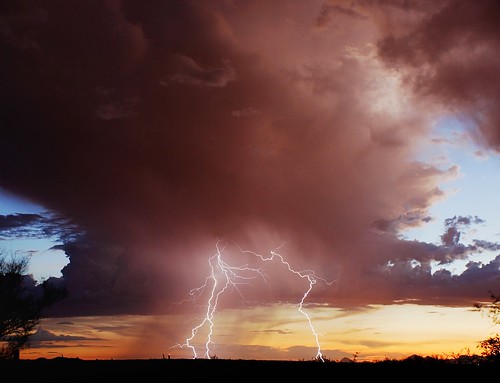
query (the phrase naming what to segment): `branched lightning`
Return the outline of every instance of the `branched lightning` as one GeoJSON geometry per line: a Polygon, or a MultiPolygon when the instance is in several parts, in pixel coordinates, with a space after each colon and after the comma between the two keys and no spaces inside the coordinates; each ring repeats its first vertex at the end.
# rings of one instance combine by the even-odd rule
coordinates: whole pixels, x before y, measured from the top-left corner
{"type": "Polygon", "coordinates": [[[205,279],[205,283],[201,286],[190,291],[190,300],[197,299],[211,284],[211,288],[205,316],[201,323],[191,329],[191,337],[187,338],[184,344],[178,344],[177,347],[187,347],[192,350],[195,360],[198,356],[195,347],[192,343],[198,331],[205,326],[208,326],[208,333],[205,345],[205,352],[204,357],[210,359],[209,348],[212,342],[213,326],[214,326],[213,319],[218,303],[220,297],[231,285],[241,295],[242,295],[237,286],[247,280],[253,279],[259,276],[266,280],[260,269],[251,268],[246,266],[235,267],[228,264],[222,259],[222,253],[218,243],[216,244],[216,252],[208,261],[210,269],[210,275],[205,279]]]}
{"type": "MultiPolygon", "coordinates": [[[[210,345],[212,342],[213,328],[214,324],[213,319],[221,296],[229,287],[233,287],[242,297],[241,291],[238,289],[238,285],[246,281],[260,277],[266,282],[265,276],[260,269],[246,266],[235,267],[228,264],[222,259],[222,252],[217,242],[216,247],[216,252],[208,261],[210,269],[210,275],[205,279],[205,283],[201,286],[190,290],[188,300],[195,300],[211,285],[210,293],[204,318],[199,324],[192,328],[190,337],[182,344],[178,344],[172,347],[190,348],[192,350],[194,359],[198,358],[195,346],[192,344],[199,330],[205,326],[208,326],[208,333],[205,344],[205,350],[204,357],[210,359],[210,345]]],[[[277,252],[278,248],[272,252],[268,258],[252,251],[239,249],[244,253],[253,255],[258,258],[263,262],[269,262],[278,258],[281,263],[286,266],[287,270],[303,279],[307,279],[309,283],[309,287],[302,297],[298,306],[298,311],[307,318],[308,324],[315,339],[317,350],[316,359],[324,362],[324,360],[319,340],[319,336],[314,327],[311,318],[304,310],[304,303],[315,284],[320,281],[330,286],[334,281],[328,281],[316,275],[313,270],[298,271],[293,269],[289,263],[277,252]]]]}
{"type": "Polygon", "coordinates": [[[300,277],[308,280],[309,284],[308,288],[302,297],[298,306],[298,311],[305,316],[308,322],[310,328],[315,340],[317,346],[317,350],[316,359],[321,360],[323,363],[324,361],[323,355],[321,351],[321,346],[319,340],[319,335],[316,331],[313,325],[310,317],[303,309],[305,299],[307,298],[313,287],[319,280],[330,286],[334,281],[328,281],[323,278],[319,277],[311,270],[300,271],[294,270],[288,262],[277,251],[279,248],[271,252],[271,257],[265,257],[261,255],[251,251],[246,250],[242,250],[243,252],[252,254],[260,258],[263,262],[272,261],[277,257],[281,263],[287,267],[288,271],[300,277]]]}

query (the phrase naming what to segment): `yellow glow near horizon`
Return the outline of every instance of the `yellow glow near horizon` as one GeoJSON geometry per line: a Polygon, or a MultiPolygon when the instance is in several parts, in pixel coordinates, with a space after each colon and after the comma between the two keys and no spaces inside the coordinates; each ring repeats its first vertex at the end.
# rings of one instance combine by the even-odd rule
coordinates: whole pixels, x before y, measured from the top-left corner
{"type": "MultiPolygon", "coordinates": [[[[397,359],[411,355],[447,357],[460,354],[479,354],[478,342],[491,336],[495,329],[490,320],[469,308],[447,308],[432,306],[406,305],[372,306],[368,310],[348,312],[333,308],[306,308],[318,333],[323,355],[333,360],[358,354],[358,360],[368,360],[397,359]]],[[[45,319],[41,324],[44,330],[49,331],[53,338],[21,351],[21,359],[35,359],[41,357],[52,358],[57,356],[74,357],[85,359],[136,359],[159,358],[169,355],[175,358],[192,358],[191,350],[172,347],[190,335],[190,325],[196,321],[188,319],[186,315],[163,315],[159,316],[129,316],[45,319]]],[[[316,354],[316,343],[305,318],[294,305],[276,305],[246,309],[221,310],[214,319],[214,331],[210,354],[229,359],[309,359],[316,354]]],[[[195,344],[204,348],[205,338],[201,332],[195,344]]]]}

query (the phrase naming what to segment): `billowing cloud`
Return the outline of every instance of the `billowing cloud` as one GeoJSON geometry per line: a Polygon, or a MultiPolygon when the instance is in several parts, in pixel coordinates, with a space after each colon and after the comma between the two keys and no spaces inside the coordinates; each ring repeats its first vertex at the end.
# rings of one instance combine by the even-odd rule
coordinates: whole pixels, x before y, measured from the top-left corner
{"type": "Polygon", "coordinates": [[[497,22],[500,10],[497,2],[493,0],[474,2],[459,0],[453,0],[444,2],[436,2],[410,30],[403,33],[390,33],[378,42],[381,57],[397,69],[402,71],[409,84],[418,95],[436,100],[465,120],[471,126],[478,129],[476,136],[479,142],[497,151],[500,147],[500,117],[498,108],[500,77],[497,70],[500,60],[498,52],[500,29],[497,22]]]}
{"type": "MultiPolygon", "coordinates": [[[[401,232],[432,220],[428,208],[447,195],[439,184],[458,176],[457,166],[442,168],[414,159],[413,150],[439,116],[452,111],[472,123],[471,127],[491,148],[498,148],[496,66],[497,2],[407,2],[381,2],[265,1],[168,1],[46,2],[26,0],[3,6],[0,17],[2,103],[0,153],[0,187],[30,199],[70,221],[83,235],[61,238],[61,246],[71,262],[61,271],[70,296],[53,307],[53,315],[117,314],[158,312],[171,309],[190,289],[202,284],[218,239],[227,245],[224,254],[232,265],[247,260],[237,247],[262,253],[278,248],[297,270],[311,269],[336,283],[311,294],[311,300],[336,306],[346,306],[407,301],[446,304],[466,304],[483,296],[498,275],[498,264],[471,264],[462,276],[442,270],[433,274],[431,264],[473,257],[477,247],[461,245],[458,220],[444,224],[441,245],[405,240],[401,232]],[[478,18],[466,18],[472,11],[478,18]]],[[[285,300],[304,288],[291,280],[271,294],[259,286],[251,298],[262,301],[285,300]]]]}

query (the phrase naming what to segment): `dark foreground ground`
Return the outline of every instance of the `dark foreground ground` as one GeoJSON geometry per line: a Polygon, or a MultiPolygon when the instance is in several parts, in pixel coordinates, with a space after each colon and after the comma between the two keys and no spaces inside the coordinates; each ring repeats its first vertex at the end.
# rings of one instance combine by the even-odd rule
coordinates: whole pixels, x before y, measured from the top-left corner
{"type": "Polygon", "coordinates": [[[387,381],[446,378],[470,379],[487,381],[494,377],[500,376],[500,363],[458,363],[449,361],[420,359],[416,360],[369,362],[345,363],[340,362],[300,361],[274,361],[207,359],[173,359],[129,360],[88,360],[61,358],[49,359],[0,361],[1,381],[8,382],[30,382],[34,383],[47,382],[148,382],[195,381],[215,382],[256,380],[260,383],[272,380],[282,382],[287,379],[294,382],[300,379],[311,382],[326,378],[332,381],[339,379],[354,381],[358,379],[383,379],[387,381]]]}

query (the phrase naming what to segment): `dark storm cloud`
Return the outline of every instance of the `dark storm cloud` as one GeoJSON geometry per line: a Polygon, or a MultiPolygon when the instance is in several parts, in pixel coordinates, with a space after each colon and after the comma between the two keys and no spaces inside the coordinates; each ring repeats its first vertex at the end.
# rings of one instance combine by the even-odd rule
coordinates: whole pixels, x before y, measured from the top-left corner
{"type": "Polygon", "coordinates": [[[99,338],[89,337],[70,335],[57,335],[41,327],[39,327],[35,333],[30,337],[30,345],[33,346],[38,345],[43,342],[67,342],[72,341],[91,340],[96,341],[100,340],[99,338]]]}
{"type": "Polygon", "coordinates": [[[482,240],[474,240],[474,245],[478,247],[479,248],[487,250],[496,251],[500,250],[500,245],[499,243],[482,240]]]}
{"type": "Polygon", "coordinates": [[[16,213],[18,214],[0,215],[0,231],[5,231],[14,229],[18,228],[35,223],[39,222],[42,217],[37,214],[24,214],[16,213]]]}
{"type": "Polygon", "coordinates": [[[19,213],[6,215],[0,215],[0,238],[50,238],[56,241],[66,242],[74,240],[81,234],[80,229],[67,218],[51,213],[46,212],[39,214],[23,214],[19,213]]]}
{"type": "Polygon", "coordinates": [[[28,346],[35,349],[39,347],[48,348],[54,348],[75,347],[75,343],[80,347],[92,347],[84,344],[84,342],[89,341],[101,341],[102,339],[94,337],[82,336],[60,334],[56,334],[46,329],[39,327],[34,334],[31,335],[28,342],[28,346]]]}
{"type": "Polygon", "coordinates": [[[477,135],[478,140],[485,145],[498,151],[500,147],[500,117],[498,105],[500,98],[500,75],[497,69],[500,63],[500,27],[498,21],[500,14],[500,3],[494,0],[475,1],[457,0],[438,2],[438,8],[428,13],[408,32],[400,35],[390,34],[379,42],[379,50],[382,57],[395,68],[405,71],[406,77],[416,93],[425,97],[434,98],[449,108],[471,125],[478,127],[482,135],[477,135]]]}
{"type": "MultiPolygon", "coordinates": [[[[442,79],[440,53],[438,40],[427,54],[419,36],[433,26],[438,13],[454,11],[443,5],[426,14],[427,2],[407,9],[397,2],[360,2],[350,6],[339,2],[265,1],[208,2],[186,1],[23,1],[3,3],[0,14],[1,92],[0,186],[30,199],[70,221],[79,237],[64,237],[60,245],[71,262],[61,271],[70,296],[54,308],[65,314],[106,314],[163,311],[204,279],[218,237],[251,250],[268,251],[285,242],[284,252],[298,268],[319,270],[336,281],[333,287],[318,294],[327,303],[343,305],[391,302],[400,299],[432,299],[438,291],[446,302],[449,286],[443,280],[458,280],[452,275],[430,275],[430,261],[447,262],[472,254],[470,248],[460,244],[456,231],[445,234],[445,246],[403,240],[398,234],[406,228],[416,227],[430,220],[428,207],[445,196],[438,184],[457,175],[457,167],[441,168],[410,160],[413,143],[426,134],[433,116],[422,96],[430,93],[444,100],[456,87],[438,93],[413,58],[404,56],[406,42],[411,39],[439,83],[442,79]],[[380,38],[379,53],[393,67],[406,72],[417,93],[400,91],[371,48],[380,38]],[[395,20],[383,23],[386,8],[400,14],[419,12],[404,28],[395,20]],[[398,32],[389,36],[391,26],[398,32]]],[[[461,97],[451,98],[458,110],[484,93],[466,80],[461,97]]],[[[485,31],[474,34],[489,50],[495,43],[485,31]]],[[[303,288],[291,286],[280,290],[281,297],[303,288]]],[[[462,291],[460,298],[466,301],[477,291],[462,291]]]]}
{"type": "Polygon", "coordinates": [[[472,223],[476,224],[485,223],[482,219],[476,216],[475,217],[467,216],[469,217],[457,216],[452,217],[445,220],[446,232],[441,236],[441,240],[444,245],[449,246],[457,245],[459,243],[461,234],[460,227],[469,227],[472,223]]]}

